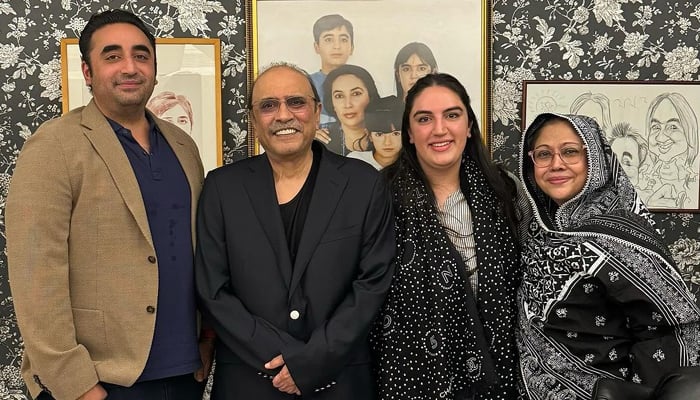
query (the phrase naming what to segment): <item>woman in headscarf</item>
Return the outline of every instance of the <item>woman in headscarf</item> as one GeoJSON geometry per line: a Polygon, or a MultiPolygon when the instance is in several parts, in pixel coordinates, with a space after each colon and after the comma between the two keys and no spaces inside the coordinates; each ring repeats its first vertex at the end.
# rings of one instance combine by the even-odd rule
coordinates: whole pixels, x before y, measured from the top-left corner
{"type": "MultiPolygon", "coordinates": [[[[619,164],[597,123],[587,116],[543,114],[535,119],[522,138],[520,156],[521,178],[535,214],[523,239],[522,250],[525,269],[523,281],[518,293],[519,308],[521,368],[527,392],[532,400],[549,399],[633,398],[639,400],[647,398],[665,375],[684,366],[697,366],[700,360],[700,310],[682,281],[671,255],[654,228],[648,211],[619,164]]],[[[665,389],[659,385],[654,398],[665,389]]],[[[698,369],[684,369],[690,373],[698,369]]]]}
{"type": "Polygon", "coordinates": [[[402,123],[402,149],[398,160],[384,170],[390,179],[395,210],[397,241],[397,268],[388,297],[372,337],[377,365],[379,396],[381,400],[469,399],[518,400],[517,348],[515,343],[516,309],[515,296],[521,270],[516,235],[518,220],[516,179],[492,163],[482,140],[476,117],[465,89],[454,77],[446,74],[430,74],[418,80],[408,93],[402,123]]]}

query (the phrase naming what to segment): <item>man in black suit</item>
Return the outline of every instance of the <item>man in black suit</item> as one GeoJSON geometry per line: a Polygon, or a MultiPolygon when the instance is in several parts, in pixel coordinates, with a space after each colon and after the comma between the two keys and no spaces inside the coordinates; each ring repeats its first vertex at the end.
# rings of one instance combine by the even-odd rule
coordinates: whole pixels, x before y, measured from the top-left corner
{"type": "Polygon", "coordinates": [[[212,399],[375,399],[368,340],[368,333],[388,290],[394,270],[395,244],[392,207],[389,193],[381,176],[365,162],[335,155],[313,139],[322,107],[307,72],[289,64],[275,64],[262,72],[254,83],[249,98],[250,117],[265,153],[210,172],[203,187],[198,214],[198,241],[196,275],[198,293],[217,333],[217,362],[212,399]]]}

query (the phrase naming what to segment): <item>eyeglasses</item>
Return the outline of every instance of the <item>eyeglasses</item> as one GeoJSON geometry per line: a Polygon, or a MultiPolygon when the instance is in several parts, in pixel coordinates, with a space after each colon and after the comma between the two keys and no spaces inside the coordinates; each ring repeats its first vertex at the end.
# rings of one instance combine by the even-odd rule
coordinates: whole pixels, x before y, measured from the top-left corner
{"type": "Polygon", "coordinates": [[[387,135],[396,136],[400,136],[401,134],[401,132],[397,130],[388,132],[372,131],[371,133],[372,137],[376,138],[380,138],[383,136],[387,135]]]}
{"type": "Polygon", "coordinates": [[[537,167],[547,167],[551,165],[555,155],[558,155],[564,164],[571,165],[576,164],[582,161],[584,157],[584,149],[588,146],[582,145],[566,145],[557,152],[554,151],[549,148],[542,148],[529,151],[528,154],[532,159],[534,163],[537,167]]]}
{"type": "Polygon", "coordinates": [[[284,102],[289,111],[295,114],[307,111],[310,103],[316,103],[318,100],[311,96],[290,96],[283,99],[269,98],[261,100],[252,104],[252,109],[262,115],[268,116],[276,114],[279,110],[281,103],[284,102]]]}

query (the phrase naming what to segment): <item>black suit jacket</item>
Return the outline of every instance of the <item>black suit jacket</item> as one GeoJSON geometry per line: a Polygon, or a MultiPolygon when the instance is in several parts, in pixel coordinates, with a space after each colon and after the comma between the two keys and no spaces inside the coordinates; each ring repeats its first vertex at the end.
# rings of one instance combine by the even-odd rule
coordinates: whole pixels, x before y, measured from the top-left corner
{"type": "MultiPolygon", "coordinates": [[[[382,177],[367,163],[335,155],[314,141],[314,151],[322,151],[318,173],[295,263],[292,267],[276,195],[271,167],[265,154],[260,155],[211,171],[205,181],[199,205],[196,277],[198,294],[218,334],[217,364],[242,364],[262,374],[274,375],[275,371],[264,370],[264,363],[282,353],[291,374],[304,397],[330,385],[329,391],[352,391],[357,398],[372,398],[373,388],[353,387],[353,382],[334,383],[347,367],[361,365],[369,371],[370,355],[367,335],[390,286],[394,268],[395,243],[392,207],[388,190],[382,177]]],[[[237,383],[241,385],[272,385],[268,378],[237,383]]]]}

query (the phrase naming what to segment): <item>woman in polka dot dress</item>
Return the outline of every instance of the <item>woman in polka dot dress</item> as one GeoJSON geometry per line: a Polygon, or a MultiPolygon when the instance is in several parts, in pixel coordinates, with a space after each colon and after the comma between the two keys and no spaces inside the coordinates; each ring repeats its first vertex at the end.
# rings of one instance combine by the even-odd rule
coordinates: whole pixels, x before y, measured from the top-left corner
{"type": "Polygon", "coordinates": [[[391,184],[396,215],[397,251],[397,268],[387,300],[371,338],[376,355],[379,396],[382,400],[470,399],[513,400],[519,399],[516,345],[514,335],[517,314],[515,296],[520,277],[520,257],[516,236],[518,221],[518,186],[514,177],[492,164],[483,142],[476,118],[465,89],[454,77],[446,74],[430,74],[417,81],[408,93],[402,123],[402,152],[397,162],[385,169],[391,184]]]}

